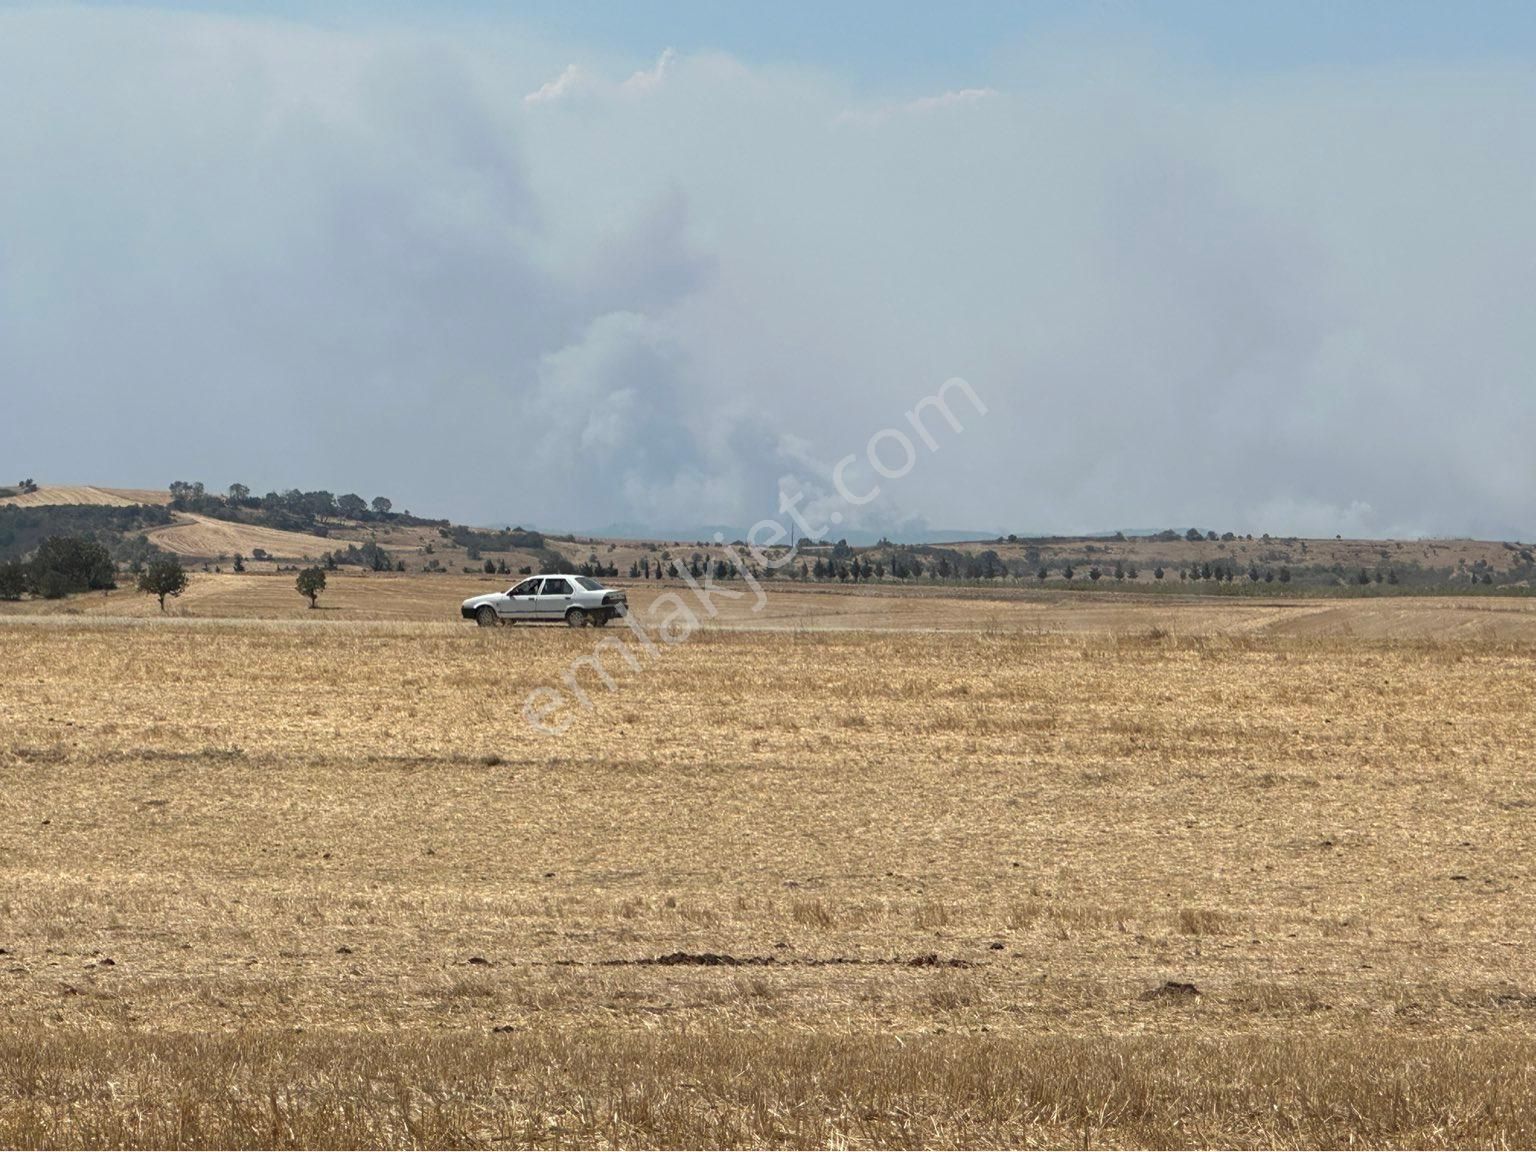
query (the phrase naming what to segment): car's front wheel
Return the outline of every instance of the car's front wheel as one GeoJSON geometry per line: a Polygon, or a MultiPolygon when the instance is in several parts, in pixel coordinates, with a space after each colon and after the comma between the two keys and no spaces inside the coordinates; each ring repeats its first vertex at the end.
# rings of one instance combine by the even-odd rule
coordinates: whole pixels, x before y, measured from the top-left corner
{"type": "Polygon", "coordinates": [[[578,607],[573,607],[567,613],[565,618],[567,623],[570,627],[577,628],[586,626],[588,622],[588,615],[586,611],[578,607]]]}
{"type": "Polygon", "coordinates": [[[485,605],[480,607],[476,613],[476,621],[478,626],[483,628],[494,627],[499,623],[497,615],[493,607],[485,605]]]}

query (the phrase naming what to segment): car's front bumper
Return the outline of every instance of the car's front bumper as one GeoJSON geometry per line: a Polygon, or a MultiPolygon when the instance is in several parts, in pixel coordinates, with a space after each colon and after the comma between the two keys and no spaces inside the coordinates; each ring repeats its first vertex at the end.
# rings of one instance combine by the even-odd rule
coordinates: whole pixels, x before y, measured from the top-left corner
{"type": "Polygon", "coordinates": [[[461,614],[464,619],[472,620],[476,618],[477,608],[467,605],[461,605],[461,614]]]}

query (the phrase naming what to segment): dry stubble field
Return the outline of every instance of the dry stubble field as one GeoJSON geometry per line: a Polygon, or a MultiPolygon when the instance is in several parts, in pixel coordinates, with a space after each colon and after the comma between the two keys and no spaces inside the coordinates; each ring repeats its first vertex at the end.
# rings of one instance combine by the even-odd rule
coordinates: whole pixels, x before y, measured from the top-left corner
{"type": "MultiPolygon", "coordinates": [[[[1536,791],[1529,774],[1536,664],[1523,610],[1496,629],[1468,631],[1454,604],[1401,602],[1395,639],[1370,601],[1325,606],[1375,624],[1300,628],[1246,616],[1253,606],[935,601],[887,626],[702,632],[621,682],[561,738],[535,735],[519,715],[525,692],[559,677],[598,633],[429,623],[444,605],[423,599],[411,620],[402,584],[393,618],[115,620],[102,614],[0,619],[0,780],[0,1145],[305,1145],[1536,1144],[1536,989],[1529,851],[1536,837],[1536,791]]],[[[226,612],[217,595],[182,606],[226,612]]]]}

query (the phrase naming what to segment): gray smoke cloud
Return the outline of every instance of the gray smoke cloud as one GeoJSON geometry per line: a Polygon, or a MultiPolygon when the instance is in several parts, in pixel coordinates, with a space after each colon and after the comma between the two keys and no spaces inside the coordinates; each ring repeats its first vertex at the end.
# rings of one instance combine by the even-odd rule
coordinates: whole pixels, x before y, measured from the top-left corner
{"type": "Polygon", "coordinates": [[[1532,536],[1536,254],[1536,76],[1522,67],[1225,76],[1155,52],[1110,50],[1083,67],[1078,45],[1035,43],[993,84],[874,103],[832,75],[661,51],[652,62],[595,61],[528,37],[345,30],[154,11],[49,8],[0,12],[0,466],[51,481],[162,485],[174,478],[383,493],[421,513],[558,527],[740,525],[776,512],[782,478],[793,474],[811,509],[833,507],[829,469],[953,375],[966,378],[989,407],[868,506],[844,509],[849,527],[1065,531],[1195,524],[1255,532],[1532,536]]]}

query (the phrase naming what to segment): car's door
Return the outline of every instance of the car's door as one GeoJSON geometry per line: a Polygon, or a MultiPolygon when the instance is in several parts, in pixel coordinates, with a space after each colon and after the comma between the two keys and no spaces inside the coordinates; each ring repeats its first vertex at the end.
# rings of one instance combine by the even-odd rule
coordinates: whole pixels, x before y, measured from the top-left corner
{"type": "Polygon", "coordinates": [[[562,578],[546,578],[537,599],[538,604],[537,615],[539,619],[550,620],[562,619],[572,602],[572,588],[570,583],[562,578]]]}
{"type": "Polygon", "coordinates": [[[505,618],[515,620],[527,620],[537,618],[538,593],[541,581],[538,577],[520,582],[509,591],[501,606],[501,613],[505,618]]]}

